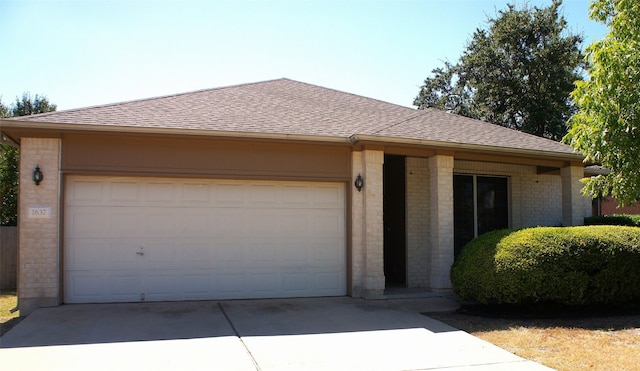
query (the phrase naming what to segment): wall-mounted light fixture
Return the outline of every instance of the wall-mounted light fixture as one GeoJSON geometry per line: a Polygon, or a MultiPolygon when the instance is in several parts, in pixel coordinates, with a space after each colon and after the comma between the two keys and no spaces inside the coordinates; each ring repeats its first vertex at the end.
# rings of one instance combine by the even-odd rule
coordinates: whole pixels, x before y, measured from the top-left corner
{"type": "Polygon", "coordinates": [[[33,176],[32,178],[35,184],[38,186],[43,179],[43,174],[39,167],[39,165],[37,165],[34,170],[33,172],[33,176]]]}
{"type": "Polygon", "coordinates": [[[362,177],[359,173],[354,183],[354,185],[359,192],[361,191],[364,185],[364,182],[362,177]]]}

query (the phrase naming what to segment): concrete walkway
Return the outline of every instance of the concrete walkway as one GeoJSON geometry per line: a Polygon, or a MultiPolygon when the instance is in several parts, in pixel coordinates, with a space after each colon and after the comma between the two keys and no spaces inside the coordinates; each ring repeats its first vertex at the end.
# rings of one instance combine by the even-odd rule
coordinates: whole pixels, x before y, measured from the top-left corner
{"type": "Polygon", "coordinates": [[[458,305],[447,298],[438,296],[429,298],[368,301],[346,297],[330,298],[151,303],[71,305],[37,310],[0,339],[0,360],[3,369],[38,370],[208,370],[432,370],[436,369],[459,370],[544,370],[549,368],[523,359],[493,345],[425,316],[419,313],[452,310],[458,305]]]}

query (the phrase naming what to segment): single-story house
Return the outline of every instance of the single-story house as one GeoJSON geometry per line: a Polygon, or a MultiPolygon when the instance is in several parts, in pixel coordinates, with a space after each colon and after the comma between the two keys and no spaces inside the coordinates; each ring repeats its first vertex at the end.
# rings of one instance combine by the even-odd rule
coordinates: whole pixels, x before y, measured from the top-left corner
{"type": "Polygon", "coordinates": [[[445,291],[451,288],[449,272],[456,253],[473,237],[490,230],[541,225],[577,225],[583,222],[585,203],[580,192],[584,158],[564,144],[434,109],[419,110],[287,79],[280,79],[134,101],[0,120],[2,136],[20,147],[19,256],[18,291],[20,313],[27,314],[37,307],[79,303],[331,296],[382,298],[386,287],[397,286],[445,291]]]}

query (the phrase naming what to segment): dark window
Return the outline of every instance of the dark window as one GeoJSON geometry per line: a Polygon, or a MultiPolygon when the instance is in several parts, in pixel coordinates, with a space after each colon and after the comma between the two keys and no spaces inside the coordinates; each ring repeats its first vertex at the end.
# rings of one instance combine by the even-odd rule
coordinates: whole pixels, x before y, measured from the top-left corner
{"type": "Polygon", "coordinates": [[[508,179],[504,177],[498,177],[467,175],[454,175],[454,247],[456,256],[469,241],[482,234],[495,230],[508,228],[509,224],[508,199],[508,179]]]}

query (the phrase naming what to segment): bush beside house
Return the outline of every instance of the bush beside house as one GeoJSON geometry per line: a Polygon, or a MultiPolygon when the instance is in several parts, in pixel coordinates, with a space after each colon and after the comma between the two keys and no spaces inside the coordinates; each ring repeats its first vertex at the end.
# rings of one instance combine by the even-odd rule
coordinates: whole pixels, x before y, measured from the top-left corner
{"type": "Polygon", "coordinates": [[[640,227],[640,215],[615,214],[613,215],[606,215],[594,216],[585,218],[584,223],[586,225],[612,225],[627,226],[631,226],[640,227]]]}
{"type": "Polygon", "coordinates": [[[455,293],[465,300],[488,304],[504,304],[520,306],[534,305],[591,306],[627,306],[640,304],[640,229],[626,226],[590,226],[586,227],[539,227],[515,231],[509,230],[495,231],[481,236],[467,244],[451,269],[451,277],[455,293]]]}

